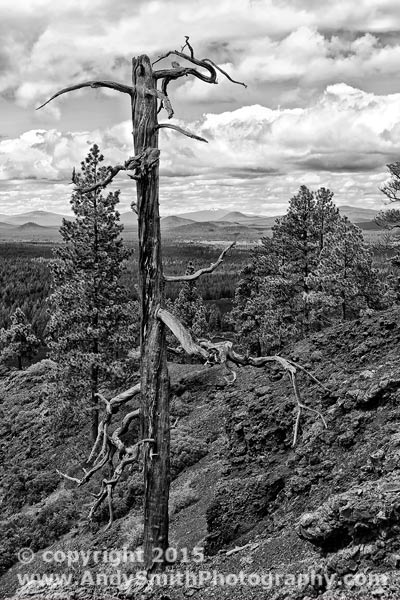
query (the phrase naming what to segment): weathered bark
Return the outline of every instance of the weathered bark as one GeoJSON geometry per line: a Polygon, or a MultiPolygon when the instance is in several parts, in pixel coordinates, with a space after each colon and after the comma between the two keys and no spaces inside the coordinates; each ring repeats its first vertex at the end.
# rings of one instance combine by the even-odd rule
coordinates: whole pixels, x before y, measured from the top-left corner
{"type": "Polygon", "coordinates": [[[98,389],[98,366],[92,366],[91,373],[91,406],[92,410],[91,423],[91,434],[93,443],[96,441],[98,433],[99,418],[99,414],[98,389]]]}
{"type": "MultiPolygon", "coordinates": [[[[144,553],[145,567],[149,572],[153,567],[153,548],[159,548],[165,551],[168,547],[168,506],[170,475],[169,470],[169,381],[167,367],[167,349],[164,324],[157,317],[157,311],[163,303],[164,283],[162,267],[159,206],[159,168],[157,163],[153,168],[147,170],[137,181],[137,201],[139,248],[139,280],[141,311],[141,401],[142,405],[141,434],[142,438],[154,438],[154,443],[146,443],[143,448],[145,489],[144,508],[144,553]]],[[[132,69],[132,79],[135,92],[132,99],[133,136],[136,155],[149,148],[158,149],[157,106],[157,95],[150,92],[156,89],[156,82],[149,59],[145,54],[133,59],[132,69]]]]}

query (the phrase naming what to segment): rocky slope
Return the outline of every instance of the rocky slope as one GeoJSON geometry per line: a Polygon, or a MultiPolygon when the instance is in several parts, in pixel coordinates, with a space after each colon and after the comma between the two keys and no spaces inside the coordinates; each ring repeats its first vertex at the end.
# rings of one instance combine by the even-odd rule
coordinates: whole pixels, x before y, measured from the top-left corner
{"type": "MultiPolygon", "coordinates": [[[[81,580],[86,568],[81,564],[73,565],[73,580],[62,586],[35,583],[21,587],[18,576],[49,571],[43,557],[47,542],[43,527],[49,535],[50,551],[121,548],[140,544],[140,476],[130,476],[117,499],[119,517],[111,531],[103,533],[106,512],[90,525],[85,522],[88,500],[86,491],[52,477],[61,460],[73,475],[88,447],[83,426],[62,440],[54,440],[45,421],[50,399],[43,399],[43,372],[49,367],[45,364],[3,379],[0,389],[5,437],[1,448],[6,472],[30,464],[29,474],[38,460],[37,478],[44,473],[51,482],[42,492],[29,496],[30,480],[25,481],[15,509],[8,493],[3,491],[4,534],[14,536],[14,554],[22,546],[32,547],[37,555],[29,565],[7,563],[0,584],[5,597],[72,598],[112,597],[197,598],[229,598],[302,599],[318,597],[324,600],[362,598],[400,598],[400,484],[400,362],[398,356],[400,336],[400,311],[392,310],[333,327],[295,345],[284,354],[310,370],[326,387],[324,391],[304,374],[299,379],[304,404],[323,413],[327,428],[317,414],[303,410],[297,445],[292,447],[296,407],[289,379],[277,365],[271,369],[239,368],[236,384],[227,387],[220,369],[203,370],[200,365],[172,365],[173,415],[181,419],[173,433],[173,481],[171,499],[171,546],[177,547],[180,560],[168,571],[169,577],[190,571],[192,579],[184,585],[141,587],[133,578],[128,586],[121,580],[122,574],[134,576],[141,565],[90,564],[91,573],[108,575],[104,582],[81,580]],[[189,552],[200,545],[207,552],[203,562],[182,563],[184,547],[189,552]],[[120,571],[120,580],[110,578],[120,571]]],[[[52,564],[52,572],[62,573],[65,566],[52,564]]]]}

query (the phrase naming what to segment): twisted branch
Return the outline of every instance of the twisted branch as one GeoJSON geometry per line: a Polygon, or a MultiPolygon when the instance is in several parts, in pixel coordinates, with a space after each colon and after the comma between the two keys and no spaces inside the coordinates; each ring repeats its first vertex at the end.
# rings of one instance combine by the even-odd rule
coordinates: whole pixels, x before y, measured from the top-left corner
{"type": "Polygon", "coordinates": [[[197,59],[194,54],[194,50],[189,41],[189,37],[185,36],[185,43],[180,51],[174,50],[161,55],[157,60],[153,62],[153,66],[159,62],[171,56],[177,56],[197,67],[206,70],[208,74],[204,73],[193,67],[183,66],[175,62],[172,63],[172,68],[168,69],[161,69],[153,72],[156,80],[161,79],[161,92],[164,96],[161,103],[159,110],[163,107],[167,109],[169,118],[172,109],[168,97],[168,86],[171,81],[191,75],[206,83],[217,84],[217,71],[223,74],[227,79],[233,83],[247,87],[244,83],[234,80],[228,73],[218,66],[211,59],[197,59]],[[187,46],[189,54],[183,52],[187,46]],[[166,103],[168,100],[168,106],[166,103]]]}
{"type": "Polygon", "coordinates": [[[213,263],[208,267],[200,269],[194,273],[180,276],[172,276],[164,275],[164,280],[167,282],[177,282],[194,281],[201,277],[201,276],[205,274],[212,273],[223,261],[228,251],[236,245],[235,241],[222,251],[222,252],[215,263],[213,263]]]}
{"type": "MultiPolygon", "coordinates": [[[[238,353],[234,350],[232,342],[228,341],[224,341],[215,343],[208,340],[201,340],[195,341],[189,332],[176,317],[164,309],[158,309],[157,314],[158,318],[169,328],[178,340],[183,348],[188,354],[197,355],[206,360],[206,365],[210,365],[221,364],[226,366],[228,361],[237,365],[261,368],[272,362],[278,363],[288,374],[293,387],[297,410],[297,414],[294,427],[294,432],[292,445],[295,446],[298,438],[298,433],[301,416],[303,410],[307,410],[319,416],[325,428],[327,428],[327,424],[321,412],[306,405],[302,402],[297,380],[297,370],[299,369],[303,372],[315,383],[328,392],[326,387],[313,375],[303,367],[301,367],[295,363],[278,355],[271,356],[257,357],[245,356],[238,353]]],[[[236,373],[231,369],[229,369],[233,376],[233,380],[229,381],[226,377],[227,382],[231,384],[236,380],[236,373]]]]}
{"type": "Polygon", "coordinates": [[[136,409],[128,413],[124,418],[120,426],[110,435],[108,431],[113,415],[125,404],[134,398],[140,391],[140,383],[131,388],[119,394],[110,400],[106,399],[102,394],[98,394],[99,399],[105,404],[105,414],[99,425],[97,438],[90,453],[87,463],[93,463],[90,470],[84,470],[84,476],[80,479],[68,475],[56,470],[59,475],[82,486],[90,480],[94,474],[104,467],[108,462],[113,469],[113,473],[110,479],[103,478],[100,490],[95,496],[95,501],[91,507],[88,517],[90,521],[101,504],[107,499],[109,511],[109,521],[106,530],[113,524],[113,491],[119,481],[124,470],[127,466],[139,460],[140,447],[144,443],[154,443],[154,439],[150,438],[143,439],[130,446],[126,446],[120,437],[128,431],[132,421],[140,416],[140,409],[136,409]],[[114,467],[113,458],[117,450],[119,455],[119,463],[114,467]]]}
{"type": "Polygon", "coordinates": [[[230,81],[235,84],[241,85],[247,89],[247,85],[244,83],[233,79],[229,74],[210,59],[207,58],[202,61],[210,64],[217,70],[221,73],[230,81]]]}
{"type": "Polygon", "coordinates": [[[379,189],[389,198],[390,202],[399,202],[400,198],[400,162],[395,162],[397,163],[387,164],[387,167],[391,175],[391,179],[384,185],[379,189]]]}
{"type": "Polygon", "coordinates": [[[189,42],[189,36],[184,36],[185,38],[185,44],[182,46],[181,51],[182,52],[187,46],[188,48],[192,59],[194,56],[194,50],[190,43],[189,42]]]}

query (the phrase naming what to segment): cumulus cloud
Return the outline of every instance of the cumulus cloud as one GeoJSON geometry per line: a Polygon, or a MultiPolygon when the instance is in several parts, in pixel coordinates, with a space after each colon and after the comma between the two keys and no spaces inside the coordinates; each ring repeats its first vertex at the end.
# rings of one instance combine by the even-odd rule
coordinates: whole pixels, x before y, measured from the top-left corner
{"type": "MultiPolygon", "coordinates": [[[[376,92],[381,80],[387,84],[396,71],[400,56],[399,39],[385,37],[386,33],[400,28],[400,9],[397,0],[359,0],[356,4],[343,1],[328,4],[309,0],[221,0],[217,3],[207,0],[200,3],[186,0],[114,0],[71,0],[62,4],[45,0],[31,0],[27,2],[0,3],[0,37],[2,42],[0,53],[0,91],[13,95],[20,105],[31,107],[68,82],[100,77],[129,80],[131,56],[144,52],[156,56],[163,51],[179,46],[185,34],[190,34],[200,56],[207,54],[231,68],[233,75],[247,80],[251,87],[247,101],[263,103],[266,83],[272,88],[267,92],[274,103],[285,105],[307,99],[311,93],[318,93],[326,84],[340,80],[352,85],[360,85],[361,78],[367,79],[376,92]],[[281,88],[289,82],[301,88],[295,93],[281,88]]],[[[194,82],[183,87],[181,97],[197,102],[209,100],[211,89],[194,82]]],[[[234,91],[225,84],[212,101],[234,103],[238,93],[243,98],[243,91],[234,91]]]]}
{"type": "Polygon", "coordinates": [[[196,80],[188,80],[178,91],[179,97],[198,102],[216,102],[216,97],[222,101],[233,103],[235,97],[241,104],[249,94],[252,99],[268,97],[270,105],[280,104],[284,106],[306,105],[320,93],[327,85],[342,81],[354,87],[366,87],[377,94],[381,89],[398,91],[395,77],[400,59],[400,44],[398,39],[382,37],[376,34],[344,31],[334,33],[319,31],[317,28],[303,25],[281,38],[265,35],[245,40],[238,40],[231,48],[230,57],[223,67],[233,73],[236,78],[249,84],[249,91],[235,90],[228,82],[221,80],[222,85],[218,92],[196,80]]]}
{"type": "Polygon", "coordinates": [[[45,180],[58,180],[62,181],[70,177],[72,167],[78,165],[88,152],[89,148],[93,143],[97,143],[106,148],[112,162],[118,162],[127,158],[132,152],[129,146],[129,123],[118,125],[105,131],[62,133],[54,129],[48,130],[32,130],[24,133],[17,138],[0,140],[0,180],[32,179],[45,180]]]}
{"type": "MultiPolygon", "coordinates": [[[[210,140],[206,144],[185,138],[175,131],[160,130],[161,163],[161,194],[164,212],[181,212],[202,202],[214,207],[219,206],[242,209],[256,206],[260,212],[267,212],[287,201],[302,183],[315,187],[321,185],[332,187],[341,201],[353,204],[361,202],[365,205],[380,204],[383,198],[378,189],[385,177],[385,162],[400,160],[400,94],[380,96],[341,84],[329,85],[313,104],[305,108],[271,109],[261,105],[245,106],[239,109],[218,114],[208,113],[200,120],[189,123],[174,121],[210,140]]],[[[38,183],[57,181],[64,186],[69,179],[72,167],[78,165],[93,142],[97,142],[106,156],[106,163],[122,162],[132,154],[131,124],[127,121],[102,131],[63,133],[56,130],[32,130],[16,138],[0,140],[0,180],[4,181],[3,192],[10,190],[10,180],[35,179],[38,183]]],[[[130,189],[126,203],[128,207],[132,193],[131,182],[122,178],[118,183],[124,191],[130,189]]],[[[57,193],[62,193],[65,204],[65,188],[59,188],[57,193]]]]}
{"type": "Polygon", "coordinates": [[[167,168],[173,173],[174,165],[184,165],[187,173],[215,171],[232,173],[236,171],[246,172],[248,178],[256,178],[264,174],[286,172],[294,168],[327,171],[361,171],[381,168],[385,161],[394,160],[400,156],[400,94],[380,96],[364,92],[344,84],[336,84],[327,87],[324,93],[309,107],[273,110],[261,105],[248,106],[220,114],[207,114],[200,122],[189,125],[210,141],[208,148],[198,144],[194,146],[176,139],[172,132],[168,134],[167,157],[167,168]],[[183,161],[185,149],[191,149],[192,155],[188,154],[183,161]]]}

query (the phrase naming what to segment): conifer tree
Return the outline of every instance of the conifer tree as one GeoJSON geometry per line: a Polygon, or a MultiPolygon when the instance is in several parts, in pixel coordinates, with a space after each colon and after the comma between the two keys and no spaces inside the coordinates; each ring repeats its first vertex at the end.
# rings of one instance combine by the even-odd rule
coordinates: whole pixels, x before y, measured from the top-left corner
{"type": "Polygon", "coordinates": [[[272,229],[272,238],[263,238],[261,246],[253,253],[251,264],[244,269],[235,294],[235,302],[232,317],[238,324],[237,329],[240,339],[254,352],[261,353],[277,348],[288,340],[306,333],[314,325],[312,317],[311,293],[308,278],[318,265],[320,254],[327,237],[335,228],[340,219],[339,212],[332,200],[334,194],[328,189],[322,187],[314,193],[303,185],[290,201],[287,214],[277,220],[272,229]]]}
{"type": "Polygon", "coordinates": [[[220,330],[222,326],[222,318],[221,311],[216,304],[212,304],[208,312],[208,327],[211,333],[213,333],[220,330]]]}
{"type": "MultiPolygon", "coordinates": [[[[92,413],[92,437],[96,440],[98,425],[98,394],[100,385],[112,382],[121,370],[121,363],[128,349],[134,345],[135,335],[134,319],[137,309],[120,283],[124,262],[130,254],[121,237],[123,227],[119,222],[119,214],[116,209],[119,199],[119,191],[102,194],[100,188],[84,193],[78,190],[72,194],[71,205],[76,220],[63,220],[60,232],[64,243],[56,250],[56,257],[52,264],[53,292],[50,297],[51,316],[48,329],[49,335],[50,356],[57,364],[56,380],[60,395],[67,400],[67,405],[77,403],[81,407],[82,401],[89,405],[92,413]]],[[[74,182],[82,189],[89,188],[103,179],[108,169],[102,165],[104,158],[95,144],[81,165],[81,171],[73,175],[74,182]]]]}
{"type": "MultiPolygon", "coordinates": [[[[180,320],[185,327],[193,334],[197,337],[203,336],[208,332],[207,314],[206,307],[202,297],[197,287],[196,281],[184,281],[177,297],[173,304],[172,311],[180,320]]],[[[189,261],[185,274],[189,276],[196,272],[192,261],[189,261]]]]}
{"type": "Polygon", "coordinates": [[[34,333],[31,325],[28,321],[24,312],[18,307],[11,317],[11,324],[9,328],[4,328],[0,330],[0,361],[3,362],[7,360],[16,359],[20,370],[23,368],[23,359],[31,359],[36,353],[40,344],[39,340],[34,333]]]}
{"type": "Polygon", "coordinates": [[[297,318],[300,330],[304,333],[308,332],[310,325],[310,320],[308,299],[309,293],[308,277],[317,265],[320,250],[321,236],[321,226],[318,226],[321,221],[321,209],[318,210],[319,222],[317,224],[317,207],[315,199],[315,194],[302,184],[296,195],[290,199],[288,213],[278,220],[272,229],[275,247],[278,248],[283,259],[280,274],[292,282],[297,298],[298,311],[297,318]]]}
{"type": "Polygon", "coordinates": [[[333,318],[348,318],[357,314],[363,307],[379,305],[378,298],[383,293],[372,265],[372,257],[363,239],[362,232],[340,214],[332,199],[334,194],[328,189],[323,187],[313,193],[305,186],[301,186],[300,190],[290,201],[287,214],[277,220],[272,230],[272,238],[264,238],[260,247],[253,253],[252,262],[244,268],[235,295],[235,304],[231,315],[237,323],[238,338],[252,351],[267,352],[275,350],[291,339],[299,338],[311,329],[319,329],[331,323],[333,318]]]}
{"type": "Polygon", "coordinates": [[[362,231],[349,221],[347,217],[342,217],[337,225],[335,230],[326,236],[326,244],[322,250],[318,266],[308,279],[308,284],[314,291],[314,302],[327,312],[344,320],[358,315],[361,309],[378,306],[379,284],[376,271],[372,268],[372,256],[363,239],[362,231]]]}
{"type": "Polygon", "coordinates": [[[262,238],[261,245],[251,251],[251,259],[250,263],[244,266],[240,274],[240,279],[236,288],[233,308],[230,315],[230,321],[234,326],[239,339],[242,345],[258,356],[261,355],[263,346],[261,332],[263,320],[264,308],[260,312],[258,299],[260,294],[262,285],[265,277],[274,272],[274,268],[275,252],[270,238],[262,238]]]}
{"type": "Polygon", "coordinates": [[[325,243],[326,236],[334,231],[341,217],[338,209],[333,201],[333,192],[326,188],[322,187],[315,192],[315,225],[318,238],[318,243],[319,251],[321,252],[325,243]]]}

